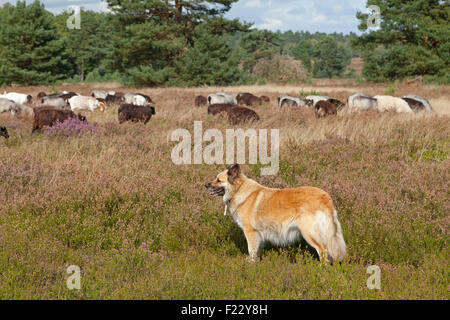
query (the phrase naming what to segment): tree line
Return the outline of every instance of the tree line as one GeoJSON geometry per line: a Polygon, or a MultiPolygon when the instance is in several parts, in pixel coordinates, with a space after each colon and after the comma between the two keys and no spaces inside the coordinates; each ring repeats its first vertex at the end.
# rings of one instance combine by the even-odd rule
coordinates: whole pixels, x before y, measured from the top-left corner
{"type": "MultiPolygon", "coordinates": [[[[248,84],[270,82],[295,83],[316,77],[320,78],[343,77],[352,57],[364,57],[364,75],[367,80],[382,81],[419,75],[427,75],[441,79],[449,76],[449,28],[446,22],[449,15],[448,1],[388,1],[394,4],[391,10],[383,0],[367,2],[382,6],[387,12],[383,18],[380,30],[358,34],[294,32],[274,32],[254,29],[251,24],[223,18],[225,14],[237,0],[217,0],[199,1],[177,0],[107,0],[111,13],[103,13],[81,10],[81,29],[69,29],[66,23],[70,15],[66,12],[55,15],[46,10],[43,4],[37,0],[30,4],[20,1],[15,5],[7,4],[0,8],[0,85],[19,84],[29,85],[54,83],[58,81],[116,81],[135,86],[186,86],[248,84]],[[408,10],[414,10],[416,22],[408,22],[408,10]],[[396,20],[403,21],[403,26],[396,20]]],[[[361,21],[360,30],[367,31],[367,16],[359,12],[357,16],[361,21]]]]}

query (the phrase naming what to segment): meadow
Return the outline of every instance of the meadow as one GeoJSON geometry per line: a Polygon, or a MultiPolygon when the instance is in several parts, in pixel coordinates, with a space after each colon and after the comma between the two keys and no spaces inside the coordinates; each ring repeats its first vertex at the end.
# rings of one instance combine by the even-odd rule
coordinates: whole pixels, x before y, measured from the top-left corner
{"type": "MultiPolygon", "coordinates": [[[[52,89],[71,90],[86,94],[96,87],[126,92],[142,92],[151,96],[155,102],[156,114],[147,125],[129,123],[117,124],[117,107],[86,114],[89,122],[98,126],[95,132],[77,136],[47,136],[41,133],[31,134],[31,118],[0,113],[0,124],[8,128],[10,140],[0,138],[0,299],[373,299],[449,299],[450,125],[450,86],[371,85],[347,81],[327,80],[304,85],[278,86],[131,89],[112,84],[64,84],[52,89]],[[242,232],[229,215],[224,217],[222,200],[210,197],[204,187],[225,165],[178,165],[172,164],[170,135],[174,129],[185,128],[192,132],[195,119],[203,121],[203,128],[233,128],[224,118],[207,116],[205,107],[194,107],[194,96],[219,91],[232,93],[245,92],[270,96],[271,103],[255,108],[262,120],[239,128],[280,129],[280,169],[276,176],[260,176],[260,165],[243,165],[244,174],[267,186],[284,188],[306,185],[319,187],[330,193],[337,209],[349,255],[341,264],[329,265],[321,264],[313,250],[304,242],[284,248],[267,246],[260,252],[261,260],[254,264],[247,262],[247,246],[242,232]],[[353,93],[402,95],[412,93],[427,97],[435,109],[433,113],[400,114],[371,112],[350,114],[341,111],[337,116],[317,120],[312,110],[303,108],[279,109],[276,102],[278,95],[307,93],[313,91],[344,100],[353,93]],[[70,265],[81,266],[81,290],[70,290],[66,287],[67,269],[70,265]],[[367,266],[376,265],[381,268],[381,290],[370,290],[367,286],[367,266]]],[[[52,87],[13,87],[5,90],[35,94],[41,91],[49,92],[52,87]]]]}

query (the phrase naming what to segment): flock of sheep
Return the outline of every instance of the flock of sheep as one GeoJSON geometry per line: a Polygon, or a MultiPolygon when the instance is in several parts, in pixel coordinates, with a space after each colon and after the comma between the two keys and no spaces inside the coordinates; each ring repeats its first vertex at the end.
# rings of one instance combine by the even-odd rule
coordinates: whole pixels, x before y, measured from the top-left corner
{"type": "MultiPolygon", "coordinates": [[[[280,108],[289,107],[309,107],[314,108],[317,117],[321,118],[330,115],[336,115],[337,111],[345,108],[349,111],[365,110],[392,111],[399,113],[409,113],[420,110],[428,111],[432,111],[431,105],[427,99],[414,95],[408,95],[401,98],[383,95],[371,96],[361,93],[356,93],[349,97],[346,104],[333,97],[315,95],[311,95],[304,98],[282,94],[278,98],[278,105],[280,108]]],[[[258,97],[250,93],[240,93],[235,97],[226,93],[221,92],[219,93],[211,94],[207,97],[201,96],[197,96],[195,99],[196,106],[208,105],[208,114],[214,115],[222,112],[228,115],[231,123],[234,124],[244,121],[251,120],[259,120],[259,116],[255,111],[243,106],[252,107],[263,104],[263,102],[271,102],[267,96],[258,97]]]]}
{"type": "MultiPolygon", "coordinates": [[[[42,92],[38,93],[35,100],[31,95],[12,92],[0,95],[0,113],[9,112],[13,115],[23,113],[34,117],[32,132],[65,120],[69,118],[77,118],[82,121],[86,121],[86,117],[73,112],[83,110],[92,112],[97,109],[103,112],[105,108],[114,105],[120,105],[118,112],[119,124],[127,121],[147,123],[155,113],[155,108],[149,104],[154,102],[149,96],[139,93],[124,93],[112,91],[94,90],[90,96],[83,96],[74,92],[67,92],[48,94],[42,92]],[[35,105],[34,109],[29,105],[35,105]]],[[[394,111],[398,113],[408,113],[420,110],[431,112],[433,108],[427,99],[414,95],[408,95],[400,98],[384,95],[370,96],[359,92],[348,97],[346,104],[333,97],[313,95],[303,98],[299,96],[292,96],[283,94],[278,97],[278,104],[279,108],[290,107],[313,107],[318,118],[337,114],[337,111],[345,108],[349,111],[362,110],[394,111]]],[[[240,93],[235,97],[226,93],[220,92],[206,96],[196,96],[195,105],[199,107],[208,105],[208,114],[214,115],[222,113],[227,115],[231,124],[237,124],[248,121],[258,121],[261,117],[251,108],[266,103],[270,103],[270,98],[266,96],[256,96],[250,93],[240,93]]],[[[0,136],[9,138],[6,127],[0,126],[0,136]]]]}
{"type": "MultiPolygon", "coordinates": [[[[86,121],[86,117],[80,114],[74,114],[75,111],[93,111],[97,109],[103,112],[107,106],[119,104],[118,117],[119,123],[126,121],[131,121],[135,122],[140,121],[147,123],[155,112],[155,108],[149,104],[153,102],[149,96],[138,93],[130,93],[126,94],[112,91],[94,90],[90,96],[83,96],[74,92],[66,92],[50,94],[43,92],[38,93],[35,100],[31,95],[12,92],[0,95],[0,113],[9,112],[14,115],[17,114],[26,114],[34,117],[32,132],[41,129],[45,126],[51,126],[58,122],[62,122],[69,118],[77,118],[81,121],[86,121]],[[35,105],[34,109],[29,105],[35,105]]],[[[0,135],[8,138],[9,136],[5,127],[0,127],[0,135]]]]}

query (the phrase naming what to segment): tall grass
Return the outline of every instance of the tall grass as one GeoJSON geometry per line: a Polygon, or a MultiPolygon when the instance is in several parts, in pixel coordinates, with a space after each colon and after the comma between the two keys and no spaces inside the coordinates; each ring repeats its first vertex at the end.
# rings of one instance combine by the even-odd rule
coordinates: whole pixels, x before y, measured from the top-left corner
{"type": "MultiPolygon", "coordinates": [[[[282,92],[261,87],[249,87],[247,91],[266,90],[272,101],[272,106],[256,108],[262,119],[254,128],[280,128],[280,172],[275,176],[260,177],[260,165],[243,166],[247,175],[270,187],[316,186],[330,192],[338,211],[348,249],[348,257],[341,265],[327,266],[319,263],[315,254],[305,242],[285,248],[269,246],[262,250],[260,263],[246,263],[247,247],[242,232],[229,216],[223,217],[223,205],[219,199],[209,197],[203,185],[223,169],[222,165],[174,165],[170,159],[171,148],[170,133],[177,128],[186,128],[192,132],[194,120],[202,120],[204,129],[213,128],[224,130],[231,126],[222,118],[206,117],[206,108],[195,108],[193,102],[196,94],[206,94],[214,89],[164,89],[142,90],[156,101],[156,114],[148,125],[117,122],[117,107],[87,115],[89,121],[102,129],[83,136],[58,136],[50,138],[42,134],[31,134],[31,119],[0,115],[0,122],[8,127],[11,138],[0,140],[0,298],[107,299],[111,298],[142,299],[420,299],[428,298],[449,299],[448,256],[450,156],[450,118],[446,115],[400,115],[389,113],[339,114],[335,117],[316,119],[311,109],[281,109],[276,106],[276,96],[282,92]],[[66,286],[66,269],[70,264],[82,267],[81,290],[69,291],[66,286]],[[368,290],[366,268],[375,264],[381,268],[381,290],[368,290]]],[[[448,111],[448,97],[440,97],[442,105],[441,114],[448,111]]]]}

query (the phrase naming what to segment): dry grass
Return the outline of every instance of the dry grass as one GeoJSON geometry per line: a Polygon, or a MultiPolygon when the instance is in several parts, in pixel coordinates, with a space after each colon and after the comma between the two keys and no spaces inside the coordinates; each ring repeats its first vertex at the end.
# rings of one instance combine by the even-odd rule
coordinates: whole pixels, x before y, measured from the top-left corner
{"type": "MultiPolygon", "coordinates": [[[[335,117],[317,120],[311,111],[303,109],[278,110],[275,98],[281,93],[296,93],[313,89],[345,100],[352,92],[383,93],[387,86],[363,86],[334,81],[306,86],[271,86],[216,88],[125,89],[113,84],[95,87],[147,93],[156,101],[156,116],[147,124],[117,124],[117,107],[87,115],[89,121],[100,126],[99,132],[78,137],[47,137],[41,134],[31,135],[31,119],[0,115],[0,124],[7,126],[12,138],[0,141],[0,298],[105,299],[111,298],[190,299],[421,299],[425,298],[448,299],[449,278],[448,259],[450,151],[449,87],[423,87],[414,92],[429,98],[436,110],[435,114],[400,115],[388,113],[339,114],[335,117]],[[202,120],[204,129],[213,128],[224,130],[230,126],[224,119],[208,117],[205,108],[194,108],[194,96],[221,90],[233,93],[244,91],[268,95],[273,103],[256,108],[262,119],[259,123],[245,127],[280,129],[280,170],[277,176],[259,177],[259,165],[244,166],[246,174],[266,185],[277,187],[312,185],[325,189],[332,195],[338,210],[350,256],[342,265],[322,266],[305,243],[283,249],[268,247],[262,251],[262,260],[252,266],[245,261],[246,245],[242,233],[229,217],[223,217],[223,203],[209,197],[202,185],[222,169],[222,165],[174,165],[169,157],[174,143],[169,141],[170,132],[179,127],[192,131],[194,120],[202,120]],[[69,291],[65,284],[67,267],[74,264],[82,267],[82,291],[69,291]],[[368,290],[366,267],[375,263],[382,269],[381,290],[368,290]]],[[[63,85],[60,90],[72,89],[86,95],[92,88],[86,85],[63,85]]],[[[36,93],[49,87],[13,88],[17,91],[36,93]]],[[[397,88],[398,95],[409,93],[404,86],[397,88]]]]}

